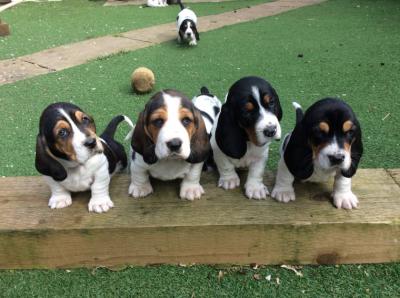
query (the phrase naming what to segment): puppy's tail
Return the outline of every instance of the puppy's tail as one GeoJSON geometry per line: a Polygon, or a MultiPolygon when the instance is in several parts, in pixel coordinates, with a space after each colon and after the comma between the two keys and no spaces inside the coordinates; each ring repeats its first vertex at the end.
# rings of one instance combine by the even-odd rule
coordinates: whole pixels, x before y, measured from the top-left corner
{"type": "Polygon", "coordinates": [[[201,94],[202,95],[210,95],[210,93],[207,87],[203,86],[203,88],[202,86],[200,90],[201,94]]]}
{"type": "Polygon", "coordinates": [[[177,1],[182,11],[184,8],[185,8],[181,1],[182,0],[179,0],[177,1]]]}
{"type": "Polygon", "coordinates": [[[111,120],[104,131],[101,136],[101,138],[105,139],[110,138],[110,139],[114,139],[115,133],[119,124],[123,121],[127,122],[130,127],[131,127],[131,131],[129,132],[128,136],[131,136],[133,132],[134,126],[132,122],[127,116],[123,115],[118,115],[111,120]]]}
{"type": "Polygon", "coordinates": [[[296,111],[296,124],[300,122],[303,118],[304,115],[302,109],[301,105],[296,102],[292,102],[292,104],[294,107],[296,111]]]}

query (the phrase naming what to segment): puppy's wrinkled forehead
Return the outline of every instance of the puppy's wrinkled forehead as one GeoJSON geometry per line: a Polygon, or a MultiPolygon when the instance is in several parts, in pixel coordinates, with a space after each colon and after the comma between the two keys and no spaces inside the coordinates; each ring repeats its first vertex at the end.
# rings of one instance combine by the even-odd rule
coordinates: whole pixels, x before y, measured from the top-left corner
{"type": "Polygon", "coordinates": [[[170,114],[178,110],[183,109],[187,109],[192,111],[194,106],[192,102],[185,96],[177,91],[169,89],[158,92],[153,96],[148,103],[145,109],[147,114],[147,121],[151,120],[151,118],[154,118],[154,114],[156,114],[159,112],[163,112],[165,113],[164,117],[168,118],[168,114],[170,114]]]}
{"type": "Polygon", "coordinates": [[[39,129],[41,134],[48,136],[51,135],[54,128],[58,123],[60,121],[65,121],[69,123],[69,121],[77,122],[81,121],[84,114],[80,109],[80,108],[72,104],[68,103],[57,103],[48,106],[43,112],[40,119],[39,129]]]}

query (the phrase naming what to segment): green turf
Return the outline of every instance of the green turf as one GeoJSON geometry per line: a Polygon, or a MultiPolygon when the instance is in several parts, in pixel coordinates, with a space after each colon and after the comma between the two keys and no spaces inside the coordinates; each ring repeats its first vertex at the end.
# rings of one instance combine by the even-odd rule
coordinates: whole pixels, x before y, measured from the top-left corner
{"type": "MultiPolygon", "coordinates": [[[[164,8],[142,8],[136,5],[111,7],[103,7],[104,1],[72,0],[65,0],[58,2],[24,3],[0,13],[0,18],[10,25],[12,34],[6,37],[0,37],[0,59],[13,58],[49,48],[90,38],[123,32],[139,28],[175,21],[180,6],[174,5],[164,8]]],[[[200,16],[215,14],[269,1],[267,0],[254,0],[236,1],[238,0],[218,3],[190,3],[190,7],[200,16]]]]}
{"type": "MultiPolygon", "coordinates": [[[[0,87],[1,129],[0,175],[28,175],[37,174],[33,166],[35,137],[40,113],[49,102],[64,100],[76,103],[95,117],[99,128],[103,128],[113,114],[125,113],[135,119],[149,96],[135,96],[130,91],[129,76],[133,68],[143,64],[153,69],[157,77],[156,89],[175,87],[191,96],[198,93],[199,86],[205,85],[222,99],[229,86],[242,75],[255,74],[268,78],[278,91],[284,110],[283,133],[293,128],[294,113],[290,103],[294,98],[305,107],[323,96],[340,96],[353,106],[363,127],[365,151],[361,167],[400,167],[399,150],[400,137],[399,122],[400,69],[399,48],[400,1],[370,1],[338,0],[286,13],[281,15],[205,33],[196,48],[181,47],[172,42],[133,52],[97,60],[78,67],[0,87]]],[[[120,272],[80,270],[64,271],[3,271],[0,275],[1,296],[102,296],[193,297],[235,296],[240,297],[266,296],[355,297],[399,297],[400,264],[387,265],[320,267],[305,266],[302,270],[304,278],[296,277],[293,272],[271,266],[261,270],[261,281],[254,280],[253,271],[230,273],[218,282],[218,269],[204,266],[185,268],[167,266],[127,269],[120,272]],[[272,274],[272,283],[266,281],[264,276],[272,274]],[[277,275],[281,281],[280,285],[275,284],[277,275]]],[[[278,142],[272,146],[269,168],[276,168],[278,142]]]]}
{"type": "Polygon", "coordinates": [[[296,276],[294,272],[277,267],[268,267],[257,270],[246,268],[216,268],[207,266],[181,267],[167,266],[126,269],[118,272],[113,272],[104,269],[90,270],[73,270],[69,272],[63,270],[33,271],[3,271],[0,275],[1,297],[20,297],[26,294],[30,297],[58,297],[63,296],[78,297],[397,297],[400,293],[400,263],[391,265],[335,266],[325,266],[317,267],[307,266],[299,270],[304,277],[296,276]],[[218,278],[219,270],[221,272],[222,278],[218,278]],[[271,274],[271,281],[265,280],[271,274]]]}

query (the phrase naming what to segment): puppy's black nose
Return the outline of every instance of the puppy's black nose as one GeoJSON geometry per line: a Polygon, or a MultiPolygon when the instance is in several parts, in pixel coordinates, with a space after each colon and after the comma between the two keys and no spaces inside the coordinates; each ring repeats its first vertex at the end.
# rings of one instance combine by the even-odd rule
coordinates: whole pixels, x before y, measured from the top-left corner
{"type": "Polygon", "coordinates": [[[277,129],[276,125],[271,125],[269,126],[268,126],[263,130],[263,134],[267,137],[273,137],[275,134],[277,130],[277,129]]]}
{"type": "Polygon", "coordinates": [[[182,142],[179,138],[175,138],[173,139],[169,140],[171,141],[166,142],[167,146],[170,150],[171,152],[175,152],[179,151],[180,147],[181,149],[182,142]]]}
{"type": "Polygon", "coordinates": [[[328,155],[328,157],[330,161],[331,165],[337,165],[341,164],[344,160],[345,158],[344,154],[335,154],[331,155],[328,155]]]}
{"type": "Polygon", "coordinates": [[[93,149],[96,145],[96,139],[91,137],[90,137],[88,138],[87,138],[84,144],[87,147],[91,149],[93,149]]]}

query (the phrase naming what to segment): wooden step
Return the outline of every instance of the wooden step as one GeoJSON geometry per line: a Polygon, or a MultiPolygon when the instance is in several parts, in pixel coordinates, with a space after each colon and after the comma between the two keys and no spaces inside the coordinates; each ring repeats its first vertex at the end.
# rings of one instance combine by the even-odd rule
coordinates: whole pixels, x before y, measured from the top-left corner
{"type": "MultiPolygon", "coordinates": [[[[116,206],[106,214],[92,214],[86,211],[90,193],[82,193],[73,197],[73,206],[58,210],[51,210],[46,206],[50,193],[42,177],[14,177],[0,178],[0,268],[59,268],[156,264],[160,263],[251,264],[314,264],[369,263],[400,261],[400,170],[360,169],[353,181],[353,191],[359,196],[360,204],[359,209],[348,211],[334,208],[329,198],[329,193],[332,189],[331,184],[296,184],[297,201],[287,204],[278,203],[270,199],[259,201],[246,199],[241,189],[225,191],[216,187],[216,173],[203,174],[202,183],[206,193],[202,199],[192,202],[182,201],[178,198],[179,182],[153,182],[155,193],[147,198],[135,199],[127,196],[129,175],[121,174],[114,177],[111,186],[111,196],[116,206]]],[[[271,191],[274,174],[267,172],[265,181],[271,191]]]]}

